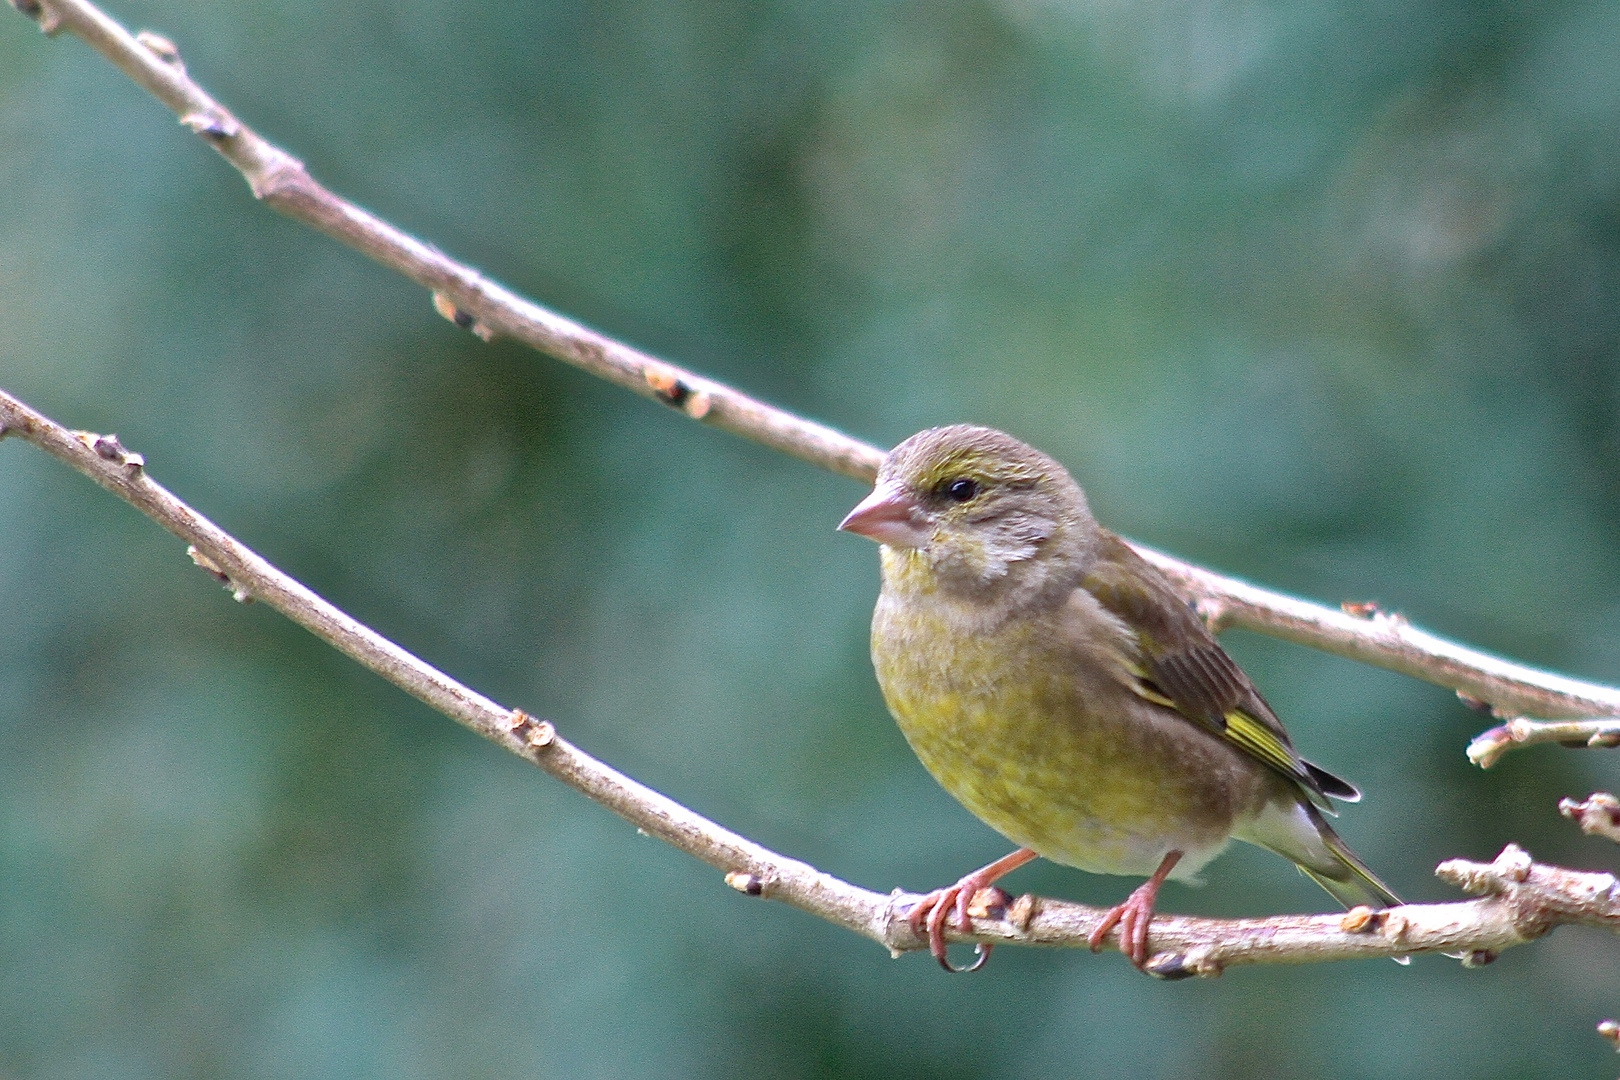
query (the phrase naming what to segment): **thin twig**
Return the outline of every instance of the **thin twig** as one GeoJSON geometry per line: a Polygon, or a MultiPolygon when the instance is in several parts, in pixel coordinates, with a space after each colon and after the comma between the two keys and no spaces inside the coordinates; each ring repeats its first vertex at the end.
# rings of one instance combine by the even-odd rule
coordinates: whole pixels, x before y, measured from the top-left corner
{"type": "Polygon", "coordinates": [[[1339,611],[1251,585],[1177,560],[1172,557],[1136,544],[1137,550],[1174,580],[1213,626],[1244,628],[1415,677],[1456,691],[1465,703],[1503,717],[1586,718],[1620,714],[1620,689],[1578,680],[1523,665],[1454,643],[1415,627],[1403,616],[1366,604],[1345,604],[1339,611]]]}
{"type": "Polygon", "coordinates": [[[1620,1022],[1610,1019],[1599,1023],[1597,1027],[1598,1034],[1615,1046],[1616,1050],[1620,1052],[1620,1022]]]}
{"type": "MultiPolygon", "coordinates": [[[[554,313],[514,293],[322,187],[296,158],[261,138],[189,78],[173,43],[151,32],[133,36],[88,0],[11,0],[50,34],[66,29],[86,42],[156,97],[243,174],[255,195],[283,214],[310,225],[431,290],[438,311],[482,337],[506,336],[705,422],[841,474],[869,483],[884,455],[882,450],[747,396],[731,388],[638,351],[554,313]]],[[[1471,700],[1489,703],[1498,715],[1561,718],[1620,716],[1620,690],[1558,676],[1460,646],[1413,628],[1398,616],[1358,617],[1265,590],[1191,565],[1150,549],[1138,549],[1167,572],[1216,625],[1246,628],[1417,677],[1458,691],[1471,700]]]]}
{"type": "Polygon", "coordinates": [[[1560,800],[1558,808],[1562,815],[1575,821],[1585,834],[1603,837],[1620,844],[1620,801],[1612,794],[1605,792],[1594,792],[1586,800],[1578,802],[1568,798],[1560,800]]]}
{"type": "Polygon", "coordinates": [[[179,116],[181,120],[243,174],[255,196],[279,212],[319,230],[434,292],[438,310],[487,339],[496,335],[513,338],[628,389],[681,410],[688,416],[857,479],[870,479],[883,453],[830,429],[770,407],[735,390],[656,359],[562,317],[514,293],[318,184],[299,160],[261,137],[190,79],[172,41],[150,33],[135,36],[86,0],[11,0],[51,34],[66,30],[83,40],[179,116]]]}
{"type": "MultiPolygon", "coordinates": [[[[226,585],[237,599],[263,601],[361,664],[445,715],[545,771],[647,832],[725,872],[727,883],[745,894],[777,899],[881,943],[896,953],[926,945],[911,929],[905,914],[918,897],[901,892],[885,895],[858,888],[731,832],[611,768],[560,737],[551,723],[499,705],[464,686],[314,594],[150,479],[142,456],[123,447],[117,436],[70,431],[0,390],[0,437],[13,433],[65,461],[188,543],[192,560],[226,585]]],[[[1446,862],[1436,872],[1443,878],[1485,898],[1461,903],[1406,906],[1389,911],[1241,920],[1161,917],[1153,922],[1152,940],[1162,951],[1149,968],[1162,977],[1209,976],[1240,964],[1297,963],[1427,952],[1463,952],[1480,962],[1505,947],[1534,939],[1556,924],[1575,922],[1620,929],[1620,904],[1614,877],[1530,864],[1529,856],[1511,846],[1492,864],[1446,862]]],[[[1100,909],[1028,896],[985,912],[970,935],[952,931],[951,940],[1082,946],[1105,913],[1100,909]]]]}
{"type": "Polygon", "coordinates": [[[1603,718],[1551,721],[1540,721],[1517,717],[1483,732],[1471,741],[1466,752],[1469,759],[1482,768],[1490,768],[1508,751],[1526,746],[1555,742],[1570,748],[1611,748],[1620,746],[1620,720],[1603,718]]]}

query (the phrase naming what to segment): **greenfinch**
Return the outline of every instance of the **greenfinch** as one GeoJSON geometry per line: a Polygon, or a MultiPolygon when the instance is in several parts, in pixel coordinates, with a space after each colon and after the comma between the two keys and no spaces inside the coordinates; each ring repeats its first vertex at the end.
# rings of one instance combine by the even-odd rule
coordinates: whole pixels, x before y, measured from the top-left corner
{"type": "Polygon", "coordinates": [[[944,929],[951,914],[968,931],[970,900],[1004,874],[1039,856],[1090,872],[1148,877],[1089,937],[1094,952],[1117,924],[1123,952],[1141,969],[1149,958],[1148,933],[1157,892],[1165,879],[1191,879],[1235,837],[1287,857],[1344,905],[1394,906],[1400,902],[1329,827],[1330,799],[1356,801],[1357,788],[1300,757],[1276,714],[1164,575],[1093,518],[1082,489],[1056,460],[1002,432],[974,425],[923,430],[887,454],[872,492],[838,526],[881,544],[882,585],[872,622],[871,655],[885,701],[918,759],[949,793],[1020,849],[921,899],[908,916],[947,971],[944,929]]]}

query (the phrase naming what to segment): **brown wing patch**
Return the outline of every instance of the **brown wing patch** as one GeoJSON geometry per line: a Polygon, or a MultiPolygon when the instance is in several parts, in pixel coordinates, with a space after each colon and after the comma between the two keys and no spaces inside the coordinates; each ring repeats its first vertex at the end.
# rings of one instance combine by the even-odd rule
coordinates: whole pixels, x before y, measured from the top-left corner
{"type": "Polygon", "coordinates": [[[1136,632],[1139,651],[1139,696],[1174,709],[1188,720],[1231,742],[1250,756],[1297,783],[1325,807],[1327,795],[1350,799],[1357,794],[1353,786],[1305,762],[1294,750],[1284,728],[1234,660],[1225,652],[1164,576],[1116,537],[1106,533],[1099,559],[1083,584],[1098,602],[1136,632]]]}
{"type": "Polygon", "coordinates": [[[1180,710],[1207,722],[1219,721],[1236,708],[1251,691],[1248,681],[1236,664],[1219,646],[1212,643],[1207,645],[1197,645],[1179,652],[1168,652],[1149,658],[1150,677],[1165,693],[1176,701],[1180,710]]]}

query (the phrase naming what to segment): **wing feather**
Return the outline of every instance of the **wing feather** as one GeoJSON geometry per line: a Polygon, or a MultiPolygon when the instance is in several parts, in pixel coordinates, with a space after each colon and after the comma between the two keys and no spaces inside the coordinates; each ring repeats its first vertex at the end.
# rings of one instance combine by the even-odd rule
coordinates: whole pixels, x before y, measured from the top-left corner
{"type": "Polygon", "coordinates": [[[1140,656],[1136,692],[1147,700],[1170,707],[1190,721],[1231,742],[1247,754],[1302,786],[1317,804],[1331,812],[1328,796],[1350,802],[1360,797],[1355,786],[1302,759],[1294,749],[1284,727],[1239,666],[1214,639],[1200,617],[1178,595],[1168,580],[1119,538],[1105,532],[1100,556],[1082,585],[1103,606],[1136,632],[1140,656]]]}

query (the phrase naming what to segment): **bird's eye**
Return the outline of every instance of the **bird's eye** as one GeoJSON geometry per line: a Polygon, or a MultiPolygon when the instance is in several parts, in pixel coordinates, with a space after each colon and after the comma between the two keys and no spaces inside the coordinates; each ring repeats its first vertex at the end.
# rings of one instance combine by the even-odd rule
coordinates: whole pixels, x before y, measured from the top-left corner
{"type": "Polygon", "coordinates": [[[968,478],[960,478],[945,484],[944,493],[952,500],[959,503],[964,503],[974,498],[979,493],[979,486],[977,482],[968,478]]]}

